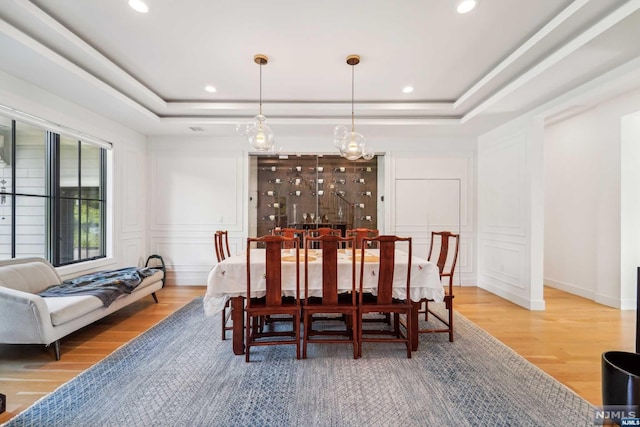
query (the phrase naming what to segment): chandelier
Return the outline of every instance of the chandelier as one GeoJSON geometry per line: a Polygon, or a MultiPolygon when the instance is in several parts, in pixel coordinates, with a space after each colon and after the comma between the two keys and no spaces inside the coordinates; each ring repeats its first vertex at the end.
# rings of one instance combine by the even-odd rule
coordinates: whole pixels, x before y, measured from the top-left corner
{"type": "Polygon", "coordinates": [[[236,127],[237,132],[243,135],[247,136],[248,141],[252,148],[258,151],[269,151],[273,149],[274,145],[274,134],[270,127],[267,124],[267,119],[262,113],[262,66],[268,64],[268,59],[267,55],[257,54],[254,57],[254,62],[259,65],[260,69],[259,104],[259,114],[254,117],[252,121],[244,124],[238,123],[236,127]]]}
{"type": "Polygon", "coordinates": [[[366,146],[365,138],[361,133],[355,132],[354,99],[354,71],[355,65],[359,64],[361,58],[357,55],[349,55],[346,60],[347,64],[352,66],[351,117],[351,132],[345,125],[339,125],[334,128],[334,143],[343,157],[349,160],[355,160],[362,158],[369,160],[373,158],[375,153],[371,148],[366,146]]]}

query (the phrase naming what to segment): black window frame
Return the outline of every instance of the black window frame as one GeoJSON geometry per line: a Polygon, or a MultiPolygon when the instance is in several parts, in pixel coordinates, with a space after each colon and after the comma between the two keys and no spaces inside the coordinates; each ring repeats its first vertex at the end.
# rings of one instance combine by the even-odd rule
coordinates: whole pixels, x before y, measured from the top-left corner
{"type": "MultiPolygon", "coordinates": [[[[46,199],[45,234],[44,238],[45,246],[44,255],[56,267],[90,261],[107,257],[107,199],[107,149],[98,145],[93,145],[99,148],[99,192],[97,198],[88,198],[82,196],[82,145],[92,143],[72,138],[77,142],[78,156],[78,198],[62,197],[60,173],[61,168],[60,143],[61,134],[44,128],[45,142],[45,177],[46,195],[39,195],[20,193],[16,192],[16,147],[17,143],[16,124],[22,123],[8,117],[11,122],[11,163],[10,167],[12,179],[11,190],[0,193],[11,198],[11,258],[16,258],[16,197],[37,197],[46,199]],[[97,202],[99,206],[100,233],[99,237],[100,255],[82,258],[82,224],[81,219],[78,225],[79,230],[78,241],[78,259],[62,260],[61,251],[61,244],[63,237],[61,223],[62,219],[61,206],[64,200],[77,200],[79,208],[78,213],[82,211],[83,202],[97,202]]],[[[72,242],[75,236],[71,236],[72,242]]]]}

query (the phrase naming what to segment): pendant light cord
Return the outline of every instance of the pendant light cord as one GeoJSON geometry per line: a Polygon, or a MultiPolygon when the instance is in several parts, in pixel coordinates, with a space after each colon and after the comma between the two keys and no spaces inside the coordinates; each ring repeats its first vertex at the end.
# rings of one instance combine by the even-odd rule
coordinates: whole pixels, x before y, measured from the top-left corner
{"type": "Polygon", "coordinates": [[[352,100],[351,104],[352,108],[351,114],[352,112],[352,134],[355,130],[354,117],[354,70],[355,66],[353,64],[352,66],[352,100]]]}
{"type": "Polygon", "coordinates": [[[262,115],[262,62],[260,62],[259,67],[259,114],[262,115]]]}

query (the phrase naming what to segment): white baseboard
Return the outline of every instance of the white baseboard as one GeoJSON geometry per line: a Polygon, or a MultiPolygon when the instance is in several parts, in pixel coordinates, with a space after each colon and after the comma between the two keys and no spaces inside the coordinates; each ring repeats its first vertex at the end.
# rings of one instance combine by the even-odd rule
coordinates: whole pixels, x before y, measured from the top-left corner
{"type": "Polygon", "coordinates": [[[545,285],[575,295],[591,300],[597,303],[621,310],[636,310],[636,301],[631,299],[620,300],[621,299],[605,295],[599,294],[591,290],[586,289],[567,283],[552,279],[546,278],[544,280],[545,285]]]}
{"type": "Polygon", "coordinates": [[[578,296],[595,301],[595,293],[591,290],[582,288],[575,285],[560,281],[549,278],[544,278],[544,284],[547,286],[578,296]]]}
{"type": "Polygon", "coordinates": [[[167,277],[166,284],[173,286],[201,286],[206,287],[207,283],[208,271],[167,271],[167,277]]]}
{"type": "Polygon", "coordinates": [[[478,287],[482,289],[486,290],[497,295],[522,307],[532,311],[544,311],[546,307],[544,300],[528,300],[520,296],[504,290],[490,284],[483,283],[479,283],[478,287]]]}

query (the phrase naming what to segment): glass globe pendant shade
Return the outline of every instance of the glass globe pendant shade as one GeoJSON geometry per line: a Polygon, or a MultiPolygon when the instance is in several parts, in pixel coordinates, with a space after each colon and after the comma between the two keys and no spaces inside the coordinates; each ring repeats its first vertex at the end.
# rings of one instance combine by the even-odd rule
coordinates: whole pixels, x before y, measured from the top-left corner
{"type": "Polygon", "coordinates": [[[247,134],[248,141],[253,148],[258,151],[270,151],[274,145],[274,134],[270,127],[266,123],[266,119],[263,115],[259,115],[254,118],[254,122],[248,127],[247,134]]]}
{"type": "Polygon", "coordinates": [[[252,124],[246,122],[242,123],[237,121],[236,126],[236,132],[240,135],[246,136],[252,124]]]}
{"type": "Polygon", "coordinates": [[[334,128],[334,144],[336,148],[340,149],[340,147],[348,132],[347,126],[343,125],[339,125],[334,128]]]}
{"type": "Polygon", "coordinates": [[[369,160],[373,159],[375,155],[373,149],[367,147],[365,143],[365,139],[363,135],[355,131],[354,98],[354,72],[353,66],[357,65],[360,61],[359,55],[348,55],[346,63],[352,67],[352,82],[351,105],[351,132],[345,125],[339,125],[334,128],[333,137],[334,144],[339,151],[342,157],[352,161],[362,158],[369,160]]]}
{"type": "Polygon", "coordinates": [[[356,160],[362,157],[363,152],[365,148],[365,139],[363,135],[359,133],[354,131],[355,132],[348,132],[342,140],[339,149],[342,156],[349,160],[356,160]]]}
{"type": "Polygon", "coordinates": [[[370,160],[374,158],[375,154],[374,150],[370,147],[369,146],[365,146],[365,147],[362,154],[362,158],[365,160],[370,160]]]}

